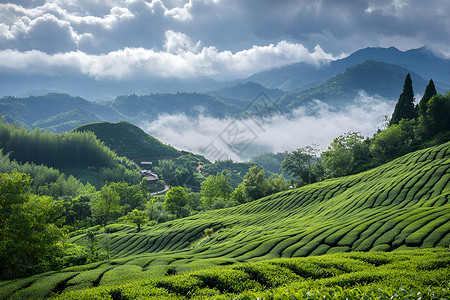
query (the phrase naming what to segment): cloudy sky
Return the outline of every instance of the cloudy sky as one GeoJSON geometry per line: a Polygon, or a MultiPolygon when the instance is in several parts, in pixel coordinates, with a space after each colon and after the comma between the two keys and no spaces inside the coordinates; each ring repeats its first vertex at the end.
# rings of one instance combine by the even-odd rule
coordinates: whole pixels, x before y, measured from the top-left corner
{"type": "Polygon", "coordinates": [[[32,72],[49,73],[63,71],[84,74],[96,79],[130,80],[143,76],[169,78],[191,78],[207,76],[217,80],[225,80],[247,77],[255,72],[296,62],[306,62],[319,66],[327,61],[369,46],[396,47],[402,50],[426,46],[441,56],[450,57],[450,1],[446,0],[276,0],[71,0],[21,0],[8,2],[0,0],[0,70],[28,73],[32,72]]]}

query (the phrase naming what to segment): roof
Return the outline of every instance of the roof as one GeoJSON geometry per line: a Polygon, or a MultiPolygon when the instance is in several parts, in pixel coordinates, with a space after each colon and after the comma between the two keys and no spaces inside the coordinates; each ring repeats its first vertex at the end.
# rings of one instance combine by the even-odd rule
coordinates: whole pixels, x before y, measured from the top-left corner
{"type": "Polygon", "coordinates": [[[140,172],[140,176],[141,178],[145,178],[149,181],[159,181],[159,178],[157,174],[149,170],[141,170],[140,172]]]}

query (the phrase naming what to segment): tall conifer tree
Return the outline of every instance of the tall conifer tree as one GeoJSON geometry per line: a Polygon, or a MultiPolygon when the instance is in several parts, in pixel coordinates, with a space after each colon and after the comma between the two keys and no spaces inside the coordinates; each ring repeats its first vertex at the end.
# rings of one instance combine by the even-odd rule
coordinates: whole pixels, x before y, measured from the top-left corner
{"type": "Polygon", "coordinates": [[[409,72],[405,79],[405,81],[402,94],[400,96],[391,119],[389,126],[399,123],[401,119],[413,119],[417,117],[417,115],[414,104],[414,96],[411,78],[409,72]]]}
{"type": "Polygon", "coordinates": [[[432,79],[430,79],[429,83],[426,88],[423,96],[418,105],[418,110],[419,116],[421,116],[426,117],[427,105],[428,101],[435,95],[437,94],[437,92],[434,83],[432,79]]]}

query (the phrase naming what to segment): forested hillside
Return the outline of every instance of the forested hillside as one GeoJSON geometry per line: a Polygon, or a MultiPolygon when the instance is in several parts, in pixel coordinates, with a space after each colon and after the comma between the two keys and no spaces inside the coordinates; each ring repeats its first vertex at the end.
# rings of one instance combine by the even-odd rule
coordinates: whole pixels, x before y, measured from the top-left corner
{"type": "Polygon", "coordinates": [[[0,148],[3,149],[3,153],[9,155],[9,159],[14,160],[22,164],[29,163],[51,167],[64,170],[68,174],[72,174],[86,183],[88,179],[83,177],[87,176],[91,178],[91,184],[101,187],[106,180],[124,180],[135,183],[139,180],[137,171],[138,167],[135,163],[124,157],[119,157],[109,148],[101,143],[92,132],[79,132],[61,133],[57,134],[47,131],[42,132],[39,128],[30,131],[23,127],[8,124],[1,120],[0,125],[0,148]]]}
{"type": "Polygon", "coordinates": [[[180,156],[181,152],[170,146],[164,144],[155,138],[147,134],[140,128],[130,123],[126,122],[113,123],[105,122],[93,123],[81,126],[74,129],[74,132],[92,132],[101,141],[120,156],[124,156],[138,163],[141,161],[151,161],[156,159],[173,158],[180,156]]]}

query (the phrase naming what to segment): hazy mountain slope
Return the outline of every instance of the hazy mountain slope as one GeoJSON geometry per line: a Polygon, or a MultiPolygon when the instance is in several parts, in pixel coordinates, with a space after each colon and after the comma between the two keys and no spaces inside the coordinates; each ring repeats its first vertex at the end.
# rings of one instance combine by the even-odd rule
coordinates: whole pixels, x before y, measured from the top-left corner
{"type": "Polygon", "coordinates": [[[354,64],[369,59],[376,60],[399,65],[416,73],[427,79],[432,78],[436,84],[445,88],[450,88],[450,82],[450,59],[445,59],[437,57],[429,50],[425,47],[405,51],[401,51],[392,46],[388,48],[367,48],[356,51],[347,58],[348,64],[354,64]]]}
{"type": "Polygon", "coordinates": [[[216,98],[210,95],[195,93],[177,93],[175,94],[154,94],[142,96],[135,95],[123,96],[118,97],[113,103],[112,107],[126,116],[136,123],[143,121],[149,121],[155,119],[162,114],[172,114],[183,113],[190,116],[202,113],[218,117],[223,117],[228,114],[234,114],[240,112],[241,109],[233,105],[223,103],[216,98]]]}
{"type": "Polygon", "coordinates": [[[143,96],[132,95],[118,97],[114,102],[103,104],[93,103],[79,97],[73,97],[66,94],[53,94],[21,98],[13,97],[6,97],[0,98],[0,115],[4,116],[9,123],[16,123],[32,128],[38,127],[56,132],[69,131],[80,125],[100,121],[116,122],[121,121],[130,121],[136,123],[149,122],[164,114],[185,114],[189,116],[196,116],[200,114],[211,115],[217,117],[222,117],[239,113],[246,105],[244,101],[236,100],[234,104],[227,104],[210,95],[196,93],[154,94],[143,96]]]}
{"type": "Polygon", "coordinates": [[[245,100],[252,100],[256,98],[261,92],[265,93],[268,97],[273,99],[277,99],[281,97],[287,93],[279,89],[269,89],[259,84],[252,82],[246,82],[244,83],[238,83],[234,85],[230,85],[217,90],[209,91],[207,92],[208,94],[220,97],[225,97],[238,99],[245,100]]]}
{"type": "MultiPolygon", "coordinates": [[[[279,104],[281,107],[291,109],[307,104],[313,100],[318,99],[337,108],[351,103],[358,94],[361,89],[370,95],[377,95],[391,99],[397,99],[402,91],[405,78],[409,71],[396,65],[375,61],[369,60],[348,68],[341,73],[330,78],[324,82],[314,87],[299,92],[286,95],[280,99],[279,104]]],[[[420,93],[424,92],[427,81],[417,74],[413,73],[411,75],[413,82],[414,90],[420,93]]]]}
{"type": "Polygon", "coordinates": [[[0,98],[0,114],[7,116],[20,124],[25,125],[31,128],[38,126],[42,128],[47,128],[47,122],[50,126],[57,126],[63,123],[73,122],[74,126],[70,128],[70,126],[66,129],[70,130],[74,128],[78,125],[83,122],[99,120],[103,120],[118,121],[126,118],[118,112],[107,105],[96,104],[79,97],[75,97],[65,94],[58,94],[54,93],[41,96],[34,96],[22,98],[10,97],[6,97],[0,98]],[[81,119],[79,114],[73,113],[83,111],[81,119]],[[84,112],[89,112],[86,116],[84,112]]]}
{"type": "Polygon", "coordinates": [[[173,78],[167,79],[157,79],[145,77],[122,81],[114,80],[98,80],[87,75],[61,72],[57,74],[21,74],[6,71],[0,75],[0,96],[6,95],[10,95],[18,97],[27,97],[31,95],[44,95],[50,93],[64,93],[77,96],[82,97],[90,101],[112,101],[118,96],[132,94],[173,93],[180,91],[189,92],[203,92],[207,90],[215,89],[219,84],[212,79],[203,77],[190,80],[186,80],[173,78]]]}
{"type": "Polygon", "coordinates": [[[78,126],[88,123],[99,122],[103,119],[91,112],[84,109],[75,109],[67,112],[61,113],[47,119],[40,120],[32,124],[31,127],[36,128],[38,127],[44,130],[49,130],[56,133],[63,132],[67,132],[78,126]]]}
{"type": "Polygon", "coordinates": [[[374,60],[398,65],[419,75],[428,80],[431,78],[435,81],[436,85],[446,89],[450,88],[450,60],[436,57],[434,54],[425,48],[414,49],[403,52],[393,47],[388,48],[367,48],[359,50],[344,58],[335,61],[331,61],[329,64],[318,67],[304,63],[298,63],[280,68],[257,73],[246,79],[246,81],[253,81],[269,88],[279,88],[286,91],[299,91],[313,86],[328,79],[330,77],[339,74],[349,67],[367,60],[374,60]]]}
{"type": "Polygon", "coordinates": [[[74,131],[90,131],[94,133],[100,141],[101,141],[120,156],[124,156],[137,162],[165,158],[171,158],[180,156],[181,152],[170,146],[164,144],[155,138],[146,133],[140,128],[130,123],[126,122],[111,123],[107,122],[102,122],[98,123],[93,123],[77,127],[74,131]]]}

